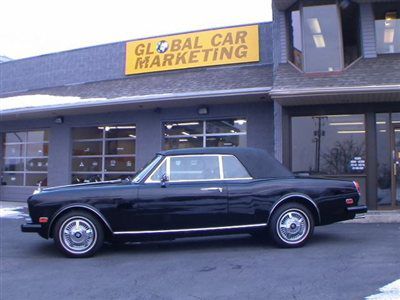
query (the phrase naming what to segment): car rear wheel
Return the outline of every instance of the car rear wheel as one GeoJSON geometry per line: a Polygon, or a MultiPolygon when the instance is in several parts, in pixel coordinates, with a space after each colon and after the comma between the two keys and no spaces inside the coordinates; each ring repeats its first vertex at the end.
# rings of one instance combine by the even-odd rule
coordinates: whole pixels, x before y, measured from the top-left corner
{"type": "Polygon", "coordinates": [[[277,208],[271,217],[269,224],[269,231],[272,238],[279,247],[290,248],[302,247],[313,234],[314,226],[314,221],[311,213],[304,205],[297,203],[287,203],[277,208]]]}
{"type": "Polygon", "coordinates": [[[81,211],[72,211],[60,217],[57,221],[55,225],[53,234],[55,243],[59,250],[67,256],[70,257],[89,257],[94,255],[102,246],[104,238],[104,232],[102,224],[93,216],[89,213],[81,211]]]}

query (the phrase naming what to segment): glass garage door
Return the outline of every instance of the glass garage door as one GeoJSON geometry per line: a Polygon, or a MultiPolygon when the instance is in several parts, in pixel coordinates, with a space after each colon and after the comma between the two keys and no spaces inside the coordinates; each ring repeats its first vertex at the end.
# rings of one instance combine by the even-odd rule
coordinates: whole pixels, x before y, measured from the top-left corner
{"type": "Polygon", "coordinates": [[[114,125],[112,126],[105,126],[78,128],[74,128],[72,132],[73,143],[72,156],[72,184],[128,178],[133,175],[135,170],[136,125],[114,125]]]}
{"type": "Polygon", "coordinates": [[[6,186],[34,186],[38,185],[47,186],[48,151],[48,130],[35,130],[32,131],[8,132],[4,134],[3,143],[3,166],[1,180],[1,185],[6,186]]]}

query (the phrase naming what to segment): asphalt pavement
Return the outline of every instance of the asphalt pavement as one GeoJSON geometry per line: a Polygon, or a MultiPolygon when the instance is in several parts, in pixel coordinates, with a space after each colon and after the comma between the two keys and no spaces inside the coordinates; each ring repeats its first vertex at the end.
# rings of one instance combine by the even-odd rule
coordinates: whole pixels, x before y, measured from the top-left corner
{"type": "Polygon", "coordinates": [[[72,259],[63,257],[55,248],[52,240],[45,240],[34,234],[20,232],[19,225],[24,222],[23,214],[0,218],[0,264],[0,299],[166,299],[350,299],[363,299],[368,296],[379,293],[378,289],[400,278],[400,223],[387,224],[375,223],[371,224],[343,223],[316,228],[313,239],[304,247],[299,249],[278,249],[271,243],[263,243],[246,235],[183,239],[172,241],[117,246],[105,245],[96,257],[84,259],[72,259]]]}

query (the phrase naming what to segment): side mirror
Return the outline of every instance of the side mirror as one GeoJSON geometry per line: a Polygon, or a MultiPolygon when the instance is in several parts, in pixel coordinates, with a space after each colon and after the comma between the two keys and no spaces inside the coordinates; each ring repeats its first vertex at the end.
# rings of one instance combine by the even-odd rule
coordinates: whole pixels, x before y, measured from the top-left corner
{"type": "Polygon", "coordinates": [[[165,174],[163,174],[160,181],[161,183],[161,187],[166,187],[166,183],[169,181],[169,177],[165,174]]]}

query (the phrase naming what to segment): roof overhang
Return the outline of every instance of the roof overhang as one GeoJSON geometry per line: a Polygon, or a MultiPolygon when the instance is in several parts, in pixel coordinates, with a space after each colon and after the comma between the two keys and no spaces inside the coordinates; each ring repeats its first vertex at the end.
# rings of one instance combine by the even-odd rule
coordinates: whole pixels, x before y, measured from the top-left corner
{"type": "MultiPolygon", "coordinates": [[[[106,112],[117,111],[161,108],[200,105],[205,105],[231,103],[236,103],[246,101],[262,101],[269,97],[270,87],[255,87],[249,88],[211,91],[205,91],[190,93],[174,93],[158,94],[107,99],[80,99],[69,102],[67,97],[66,102],[60,102],[49,105],[33,105],[29,107],[5,109],[2,110],[0,105],[0,121],[7,121],[34,118],[41,118],[52,117],[60,115],[72,115],[102,113],[106,112]]],[[[0,101],[16,101],[19,96],[2,98],[1,97],[0,101]]],[[[29,101],[29,97],[48,96],[44,94],[24,95],[29,101]]]]}

